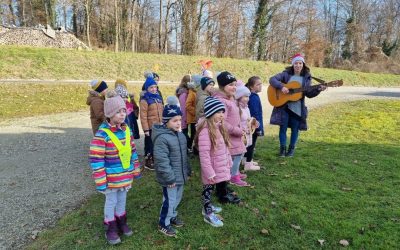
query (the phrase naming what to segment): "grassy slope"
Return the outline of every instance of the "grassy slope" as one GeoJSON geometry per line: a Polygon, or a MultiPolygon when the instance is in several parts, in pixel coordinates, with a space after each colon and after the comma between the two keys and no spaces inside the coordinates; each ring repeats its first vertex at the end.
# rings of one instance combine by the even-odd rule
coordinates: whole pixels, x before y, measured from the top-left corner
{"type": "MultiPolygon", "coordinates": [[[[41,79],[91,79],[95,78],[114,79],[120,77],[132,80],[139,80],[143,78],[143,72],[148,69],[152,69],[158,72],[163,80],[174,81],[179,81],[183,75],[189,72],[198,73],[200,68],[197,62],[206,57],[133,53],[116,53],[105,51],[80,51],[74,50],[0,46],[0,78],[41,79]]],[[[278,63],[221,58],[211,58],[214,62],[212,69],[216,71],[228,70],[245,80],[254,75],[260,75],[265,82],[271,75],[281,71],[286,65],[278,63]]],[[[343,79],[346,85],[381,86],[399,86],[400,80],[400,75],[364,73],[340,70],[317,68],[312,68],[313,75],[328,80],[343,79]]]]}
{"type": "MultiPolygon", "coordinates": [[[[160,189],[154,179],[154,174],[146,172],[143,178],[135,182],[133,188],[128,197],[128,213],[130,224],[135,230],[135,236],[123,239],[123,243],[118,249],[152,249],[156,247],[166,249],[220,249],[224,248],[277,249],[317,249],[321,248],[317,240],[325,240],[324,247],[330,249],[340,249],[339,241],[346,238],[352,249],[396,249],[400,244],[400,204],[400,173],[398,169],[400,155],[399,140],[400,101],[363,101],[358,102],[337,104],[313,110],[310,114],[310,131],[301,134],[299,144],[294,158],[286,159],[276,158],[278,146],[277,128],[268,128],[266,137],[260,140],[257,147],[256,158],[264,165],[261,171],[249,174],[248,180],[255,188],[235,188],[246,202],[243,206],[224,205],[222,215],[225,220],[225,226],[219,229],[213,228],[202,221],[200,196],[201,186],[197,161],[193,160],[195,174],[191,181],[186,185],[183,200],[178,210],[187,225],[181,229],[178,239],[167,238],[156,231],[157,217],[161,201],[160,189]],[[268,234],[261,234],[262,229],[268,230],[268,234]],[[301,227],[296,230],[292,225],[301,227]]],[[[80,209],[69,214],[59,221],[56,227],[40,234],[38,240],[28,248],[33,249],[100,249],[107,248],[103,235],[102,218],[103,197],[99,194],[94,196],[80,209]]]]}

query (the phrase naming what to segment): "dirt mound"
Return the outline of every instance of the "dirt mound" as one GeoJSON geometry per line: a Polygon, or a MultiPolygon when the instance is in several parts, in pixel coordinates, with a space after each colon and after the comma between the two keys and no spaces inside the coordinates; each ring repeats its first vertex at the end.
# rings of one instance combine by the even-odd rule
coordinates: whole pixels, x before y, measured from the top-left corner
{"type": "Polygon", "coordinates": [[[88,49],[90,48],[78,39],[71,33],[61,30],[54,30],[49,27],[45,28],[41,28],[9,27],[0,26],[0,45],[20,45],[38,47],[63,48],[88,49]]]}

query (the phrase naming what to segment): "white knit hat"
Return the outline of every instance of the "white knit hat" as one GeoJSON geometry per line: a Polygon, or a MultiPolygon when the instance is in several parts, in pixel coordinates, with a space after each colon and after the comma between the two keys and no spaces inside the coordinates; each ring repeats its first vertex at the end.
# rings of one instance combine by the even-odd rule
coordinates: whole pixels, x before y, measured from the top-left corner
{"type": "Polygon", "coordinates": [[[235,95],[235,99],[237,100],[244,96],[250,96],[251,92],[250,91],[244,84],[241,80],[237,80],[237,87],[235,95]]]}

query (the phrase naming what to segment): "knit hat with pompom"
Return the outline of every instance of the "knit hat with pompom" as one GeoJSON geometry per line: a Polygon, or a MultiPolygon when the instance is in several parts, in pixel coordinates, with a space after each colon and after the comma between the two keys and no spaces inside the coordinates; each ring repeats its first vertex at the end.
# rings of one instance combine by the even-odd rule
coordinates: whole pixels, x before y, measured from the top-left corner
{"type": "Polygon", "coordinates": [[[182,113],[180,107],[178,106],[178,102],[179,102],[176,96],[168,96],[166,101],[167,103],[164,108],[163,113],[163,123],[166,123],[171,119],[176,116],[182,116],[182,113]]]}
{"type": "Polygon", "coordinates": [[[124,101],[121,97],[121,96],[117,94],[114,90],[111,90],[107,92],[105,101],[104,102],[104,112],[106,117],[109,118],[113,117],[115,115],[122,109],[126,109],[126,105],[124,101]]]}

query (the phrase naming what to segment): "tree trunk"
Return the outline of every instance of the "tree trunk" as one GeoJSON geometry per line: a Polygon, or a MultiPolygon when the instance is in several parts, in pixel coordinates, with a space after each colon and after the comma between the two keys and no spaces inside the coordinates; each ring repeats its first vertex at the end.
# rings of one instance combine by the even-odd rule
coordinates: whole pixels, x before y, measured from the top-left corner
{"type": "Polygon", "coordinates": [[[136,52],[136,45],[135,41],[136,37],[136,24],[135,20],[136,6],[136,1],[132,1],[131,14],[131,50],[132,52],[136,52]]]}
{"type": "Polygon", "coordinates": [[[119,17],[118,8],[118,4],[117,0],[114,0],[115,18],[115,52],[118,52],[119,50],[119,17]]]}
{"type": "Polygon", "coordinates": [[[163,46],[164,54],[167,54],[168,52],[168,45],[169,23],[169,15],[171,7],[171,5],[170,0],[167,0],[167,5],[165,21],[165,30],[163,42],[163,46]]]}
{"type": "Polygon", "coordinates": [[[13,5],[13,0],[9,0],[9,4],[8,5],[10,12],[10,17],[11,23],[15,26],[16,24],[13,5]]]}
{"type": "Polygon", "coordinates": [[[158,45],[159,53],[162,53],[162,22],[163,18],[162,13],[163,5],[162,7],[163,1],[161,0],[159,2],[159,12],[160,16],[159,17],[158,34],[158,45]]]}
{"type": "Polygon", "coordinates": [[[88,45],[88,47],[91,47],[90,36],[90,10],[89,6],[90,8],[89,2],[92,0],[86,0],[85,3],[86,19],[86,34],[88,45]]]}

